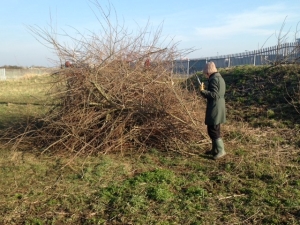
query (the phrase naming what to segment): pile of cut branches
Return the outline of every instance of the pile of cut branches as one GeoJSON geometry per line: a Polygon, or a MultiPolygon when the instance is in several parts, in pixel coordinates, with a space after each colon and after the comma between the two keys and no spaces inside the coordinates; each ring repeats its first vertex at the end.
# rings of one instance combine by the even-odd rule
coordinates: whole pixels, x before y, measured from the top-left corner
{"type": "Polygon", "coordinates": [[[196,94],[192,94],[181,88],[179,84],[173,82],[168,71],[163,72],[163,67],[157,63],[154,68],[145,69],[141,66],[132,66],[116,61],[104,66],[92,68],[66,68],[56,77],[61,83],[63,78],[65,84],[64,88],[58,92],[61,105],[52,110],[45,118],[39,119],[41,126],[30,135],[31,141],[39,147],[59,151],[67,150],[74,152],[101,152],[137,150],[145,150],[151,148],[176,150],[181,152],[187,143],[201,140],[205,138],[202,133],[200,124],[203,120],[203,104],[196,94]]]}
{"type": "Polygon", "coordinates": [[[111,13],[105,13],[99,3],[95,0],[94,5],[100,12],[102,19],[97,18],[103,31],[99,34],[91,33],[88,37],[83,35],[77,39],[70,35],[64,34],[75,44],[71,47],[63,45],[57,39],[57,34],[52,28],[48,31],[37,27],[30,27],[31,31],[40,39],[51,45],[58,55],[60,62],[72,59],[72,63],[55,75],[57,87],[53,92],[59,105],[55,107],[43,118],[35,119],[39,123],[33,123],[28,125],[25,133],[18,142],[34,143],[38,148],[42,148],[46,151],[65,151],[88,154],[100,152],[104,153],[118,151],[139,150],[143,151],[152,148],[182,151],[188,143],[202,140],[206,138],[202,129],[204,109],[202,100],[197,96],[196,92],[191,92],[181,87],[180,82],[173,81],[172,63],[176,57],[184,54],[190,50],[177,51],[177,44],[170,43],[164,46],[160,40],[161,27],[154,33],[148,31],[148,25],[134,37],[122,26],[113,26],[110,19],[111,13]]]}

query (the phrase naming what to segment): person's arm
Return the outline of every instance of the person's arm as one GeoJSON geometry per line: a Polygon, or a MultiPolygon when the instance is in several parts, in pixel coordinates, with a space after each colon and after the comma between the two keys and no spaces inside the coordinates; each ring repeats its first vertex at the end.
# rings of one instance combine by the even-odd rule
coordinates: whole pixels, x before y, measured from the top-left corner
{"type": "Polygon", "coordinates": [[[209,90],[201,90],[201,92],[200,92],[202,96],[208,99],[215,99],[219,98],[219,93],[218,95],[219,87],[218,80],[216,79],[212,79],[209,84],[208,89],[209,90]]]}

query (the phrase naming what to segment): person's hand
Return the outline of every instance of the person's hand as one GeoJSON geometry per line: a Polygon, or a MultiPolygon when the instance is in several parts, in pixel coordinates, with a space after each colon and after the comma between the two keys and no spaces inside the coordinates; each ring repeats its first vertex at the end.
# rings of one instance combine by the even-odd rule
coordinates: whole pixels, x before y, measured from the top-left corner
{"type": "Polygon", "coordinates": [[[204,83],[202,82],[200,87],[200,91],[203,91],[204,89],[204,83]]]}

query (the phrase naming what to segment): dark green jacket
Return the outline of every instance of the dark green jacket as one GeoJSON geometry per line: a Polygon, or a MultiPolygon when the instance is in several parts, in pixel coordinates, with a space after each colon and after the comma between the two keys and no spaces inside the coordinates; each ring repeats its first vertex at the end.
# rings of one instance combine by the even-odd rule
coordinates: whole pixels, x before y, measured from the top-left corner
{"type": "Polygon", "coordinates": [[[226,85],[224,80],[220,73],[214,73],[209,77],[207,90],[205,90],[201,91],[201,95],[207,99],[207,103],[205,120],[205,124],[208,125],[216,125],[227,122],[226,121],[226,116],[225,101],[224,94],[225,96],[226,85]]]}

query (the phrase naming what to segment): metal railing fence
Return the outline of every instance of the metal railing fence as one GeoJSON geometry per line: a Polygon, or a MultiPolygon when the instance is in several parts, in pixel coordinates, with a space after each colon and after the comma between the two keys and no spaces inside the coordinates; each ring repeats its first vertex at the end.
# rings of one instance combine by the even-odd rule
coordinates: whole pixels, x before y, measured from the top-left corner
{"type": "Polygon", "coordinates": [[[241,53],[233,54],[202,58],[186,59],[175,60],[173,64],[173,73],[185,74],[189,75],[197,72],[198,71],[202,71],[204,67],[207,62],[212,61],[215,63],[217,68],[223,68],[235,66],[246,65],[265,65],[277,62],[291,63],[294,62],[300,62],[300,41],[296,42],[280,44],[275,46],[252,51],[248,51],[241,53]]]}

